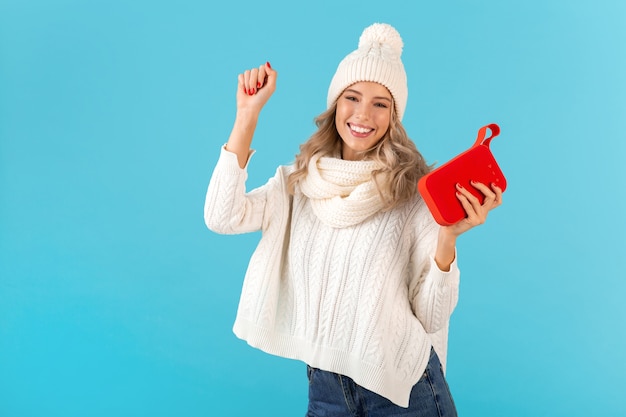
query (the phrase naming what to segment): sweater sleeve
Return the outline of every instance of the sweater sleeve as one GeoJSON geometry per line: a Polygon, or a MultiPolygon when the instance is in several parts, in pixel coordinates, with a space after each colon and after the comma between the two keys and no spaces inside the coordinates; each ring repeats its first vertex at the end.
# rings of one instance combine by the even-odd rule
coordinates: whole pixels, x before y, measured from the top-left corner
{"type": "Polygon", "coordinates": [[[451,315],[458,302],[460,275],[455,252],[455,259],[451,265],[449,271],[445,272],[440,270],[434,258],[438,239],[439,225],[427,214],[423,214],[421,223],[416,232],[416,240],[411,257],[411,281],[409,285],[409,294],[413,311],[428,333],[434,333],[444,328],[448,323],[451,315]]]}
{"type": "Polygon", "coordinates": [[[272,201],[271,194],[276,191],[276,177],[272,178],[266,184],[247,193],[245,184],[247,179],[247,165],[243,168],[239,167],[236,155],[222,147],[220,156],[213,172],[206,195],[204,209],[204,219],[207,227],[214,232],[224,234],[236,234],[257,231],[263,229],[267,218],[266,211],[271,209],[268,205],[268,201],[272,201]]]}

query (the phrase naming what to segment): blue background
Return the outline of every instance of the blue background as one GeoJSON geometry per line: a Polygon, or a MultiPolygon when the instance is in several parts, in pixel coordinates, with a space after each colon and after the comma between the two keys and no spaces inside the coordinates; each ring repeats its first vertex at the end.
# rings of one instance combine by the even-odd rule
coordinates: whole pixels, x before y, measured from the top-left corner
{"type": "Polygon", "coordinates": [[[250,187],[263,184],[279,164],[291,163],[300,143],[314,131],[313,117],[324,110],[327,87],[340,59],[355,48],[362,29],[375,21],[393,24],[406,42],[403,57],[409,80],[409,99],[404,124],[429,162],[442,163],[471,145],[480,126],[495,121],[503,131],[491,146],[510,184],[503,202],[483,226],[460,238],[461,298],[451,322],[448,377],[461,416],[551,416],[626,415],[626,354],[625,260],[626,156],[626,3],[620,0],[426,1],[209,2],[197,0],[161,1],[0,0],[0,416],[304,416],[307,388],[303,364],[267,355],[247,346],[230,332],[244,272],[259,235],[219,236],[205,229],[202,216],[205,190],[220,147],[227,139],[234,117],[237,73],[269,61],[279,74],[277,91],[263,111],[253,146],[257,150],[250,167],[250,187]]]}

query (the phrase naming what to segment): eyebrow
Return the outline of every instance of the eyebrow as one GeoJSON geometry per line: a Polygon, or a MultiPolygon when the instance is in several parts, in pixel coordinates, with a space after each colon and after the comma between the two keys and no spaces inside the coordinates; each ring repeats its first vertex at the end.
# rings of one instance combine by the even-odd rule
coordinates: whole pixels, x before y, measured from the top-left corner
{"type": "MultiPolygon", "coordinates": [[[[360,91],[349,88],[348,88],[344,91],[346,92],[350,92],[363,96],[363,95],[360,91]]],[[[389,98],[384,96],[375,96],[374,99],[378,99],[385,100],[391,103],[393,101],[389,98]]]]}

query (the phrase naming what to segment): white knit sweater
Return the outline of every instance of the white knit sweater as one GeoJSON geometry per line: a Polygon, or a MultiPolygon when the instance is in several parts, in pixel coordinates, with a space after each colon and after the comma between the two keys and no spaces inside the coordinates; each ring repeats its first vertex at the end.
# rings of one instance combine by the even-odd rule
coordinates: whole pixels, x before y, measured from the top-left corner
{"type": "Polygon", "coordinates": [[[206,196],[204,215],[207,227],[215,232],[229,234],[262,230],[261,240],[251,258],[244,281],[234,329],[235,334],[253,346],[271,354],[300,360],[312,366],[351,377],[358,384],[389,399],[400,406],[407,407],[411,389],[423,374],[433,345],[445,367],[449,318],[458,300],[459,270],[455,260],[449,272],[441,272],[434,261],[438,227],[420,197],[391,211],[377,213],[355,226],[337,228],[329,226],[316,217],[308,199],[301,194],[290,196],[286,186],[291,167],[281,166],[266,184],[247,193],[245,187],[248,171],[239,167],[236,155],[223,149],[212,176],[206,196]]]}

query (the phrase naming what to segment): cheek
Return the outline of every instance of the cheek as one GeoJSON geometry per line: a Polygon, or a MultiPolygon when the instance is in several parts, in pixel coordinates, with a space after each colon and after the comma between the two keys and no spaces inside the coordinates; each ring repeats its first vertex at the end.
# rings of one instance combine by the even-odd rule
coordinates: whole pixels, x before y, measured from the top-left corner
{"type": "Polygon", "coordinates": [[[334,118],[335,126],[335,127],[337,131],[341,131],[341,127],[343,126],[342,117],[338,110],[335,115],[335,120],[334,118]]]}
{"type": "Polygon", "coordinates": [[[376,122],[379,128],[385,132],[389,129],[390,123],[390,115],[386,113],[383,113],[379,114],[376,120],[376,122]]]}
{"type": "Polygon", "coordinates": [[[346,125],[352,114],[351,109],[347,106],[342,106],[342,108],[338,108],[335,115],[335,124],[336,128],[340,131],[343,129],[347,129],[347,125],[346,125]]]}
{"type": "Polygon", "coordinates": [[[336,122],[340,121],[343,117],[343,111],[339,106],[336,110],[335,115],[335,120],[336,122]]]}
{"type": "Polygon", "coordinates": [[[346,119],[350,113],[350,107],[348,106],[344,103],[341,103],[343,104],[337,106],[335,116],[335,120],[337,121],[341,121],[346,120],[346,119]]]}

